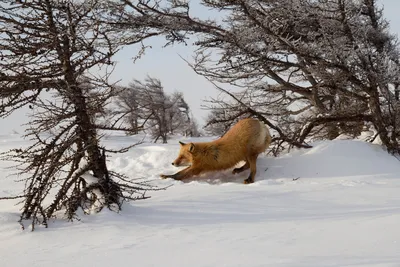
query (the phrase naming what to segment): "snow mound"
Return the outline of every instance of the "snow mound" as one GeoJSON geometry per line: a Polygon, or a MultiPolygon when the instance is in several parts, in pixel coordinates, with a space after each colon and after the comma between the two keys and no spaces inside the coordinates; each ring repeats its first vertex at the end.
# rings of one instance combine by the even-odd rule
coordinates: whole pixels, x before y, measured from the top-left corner
{"type": "Polygon", "coordinates": [[[370,176],[381,176],[398,178],[400,173],[400,162],[394,157],[383,150],[381,146],[360,141],[343,140],[328,141],[318,142],[311,144],[313,147],[309,149],[299,149],[280,157],[276,158],[266,159],[264,156],[260,161],[258,166],[268,168],[268,171],[260,178],[265,179],[271,178],[300,177],[314,178],[333,177],[370,176]]]}
{"type": "MultiPolygon", "coordinates": [[[[290,152],[279,157],[266,156],[266,153],[259,156],[257,163],[257,168],[256,183],[273,183],[277,180],[289,180],[302,178],[340,178],[375,177],[398,178],[400,173],[400,161],[383,150],[381,146],[361,141],[349,140],[335,140],[333,141],[323,141],[312,143],[313,148],[307,149],[294,149],[290,152]]],[[[183,168],[176,168],[170,164],[177,157],[179,150],[179,145],[172,143],[164,145],[141,145],[134,149],[134,156],[130,156],[128,161],[123,164],[114,165],[115,168],[124,170],[128,173],[146,173],[146,177],[151,179],[158,178],[159,173],[164,173],[168,174],[176,172],[183,168]]],[[[247,178],[249,171],[234,175],[231,173],[232,169],[211,173],[206,173],[199,176],[184,181],[184,183],[197,182],[205,182],[213,184],[220,184],[232,182],[237,183],[242,183],[245,178],[247,178]]],[[[121,159],[117,159],[114,163],[121,163],[121,159]]],[[[167,179],[172,182],[176,183],[178,182],[167,179]]],[[[237,165],[243,165],[243,162],[237,165]]],[[[199,141],[209,140],[204,139],[199,141]]]]}

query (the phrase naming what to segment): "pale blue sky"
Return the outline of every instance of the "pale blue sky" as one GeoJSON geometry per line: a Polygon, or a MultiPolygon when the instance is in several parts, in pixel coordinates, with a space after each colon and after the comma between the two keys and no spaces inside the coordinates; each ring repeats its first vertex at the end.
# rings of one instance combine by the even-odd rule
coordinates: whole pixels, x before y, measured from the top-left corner
{"type": "MultiPolygon", "coordinates": [[[[216,96],[219,92],[202,77],[195,74],[180,57],[190,60],[192,55],[193,47],[189,46],[179,45],[172,47],[162,48],[164,41],[161,37],[146,42],[147,45],[151,45],[152,49],[147,50],[145,55],[134,64],[132,58],[136,56],[137,47],[127,47],[118,53],[115,59],[118,63],[112,76],[112,80],[121,80],[122,84],[127,84],[133,79],[142,79],[148,75],[159,78],[167,92],[182,91],[186,100],[189,104],[195,117],[201,125],[208,112],[201,109],[203,100],[211,96],[216,96]]],[[[385,16],[390,22],[391,31],[400,36],[400,0],[381,0],[379,4],[383,4],[385,16]]],[[[0,120],[0,134],[5,134],[12,133],[13,130],[22,131],[20,125],[26,122],[26,110],[22,110],[6,119],[0,120]]],[[[192,11],[198,16],[205,16],[207,13],[202,9],[197,8],[192,11]]]]}

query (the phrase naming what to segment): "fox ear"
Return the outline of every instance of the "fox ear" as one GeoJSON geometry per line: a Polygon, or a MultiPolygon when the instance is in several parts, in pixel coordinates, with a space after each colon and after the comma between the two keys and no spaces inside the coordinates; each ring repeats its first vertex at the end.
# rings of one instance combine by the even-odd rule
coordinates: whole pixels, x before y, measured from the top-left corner
{"type": "Polygon", "coordinates": [[[195,149],[195,145],[192,143],[190,143],[189,150],[187,150],[191,153],[193,153],[195,149]]]}
{"type": "Polygon", "coordinates": [[[179,140],[179,144],[182,146],[186,144],[184,143],[180,141],[179,140]]]}

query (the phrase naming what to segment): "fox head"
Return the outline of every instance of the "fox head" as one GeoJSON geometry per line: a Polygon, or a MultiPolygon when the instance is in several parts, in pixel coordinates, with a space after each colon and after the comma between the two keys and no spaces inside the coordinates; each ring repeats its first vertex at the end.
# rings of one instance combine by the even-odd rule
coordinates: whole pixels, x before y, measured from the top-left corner
{"type": "Polygon", "coordinates": [[[180,149],[178,157],[172,163],[172,165],[179,167],[180,166],[188,166],[192,164],[193,160],[193,154],[195,150],[195,145],[192,143],[184,144],[186,143],[180,142],[179,141],[180,147],[180,149]]]}

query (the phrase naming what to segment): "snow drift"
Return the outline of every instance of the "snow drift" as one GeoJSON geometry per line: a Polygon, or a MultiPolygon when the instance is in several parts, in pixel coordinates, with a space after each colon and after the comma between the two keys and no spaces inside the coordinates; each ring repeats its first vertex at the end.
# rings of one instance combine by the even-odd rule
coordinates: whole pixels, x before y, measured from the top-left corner
{"type": "MultiPolygon", "coordinates": [[[[179,144],[173,139],[169,145],[145,143],[132,149],[128,153],[112,157],[109,166],[136,178],[145,178],[160,186],[173,185],[165,191],[152,192],[150,199],[127,204],[119,214],[107,211],[91,216],[82,215],[81,220],[71,223],[58,219],[51,223],[49,229],[37,228],[36,232],[21,231],[18,224],[18,208],[13,201],[0,202],[0,266],[123,266],[127,265],[150,266],[308,266],[400,266],[400,231],[398,225],[400,218],[400,162],[385,152],[380,146],[358,141],[342,140],[318,142],[310,149],[294,150],[277,158],[259,156],[255,184],[243,185],[243,179],[248,173],[232,175],[230,170],[202,175],[199,179],[192,179],[184,182],[158,179],[160,173],[177,172],[171,163],[178,153],[179,144]]],[[[24,186],[4,177],[8,171],[6,163],[1,163],[0,196],[19,194],[24,186]]],[[[131,137],[114,136],[108,138],[105,143],[115,148],[135,142],[131,137]]],[[[0,142],[0,152],[22,142],[14,138],[2,137],[6,142],[0,142]]],[[[182,140],[186,142],[209,140],[204,138],[182,140]]]]}

